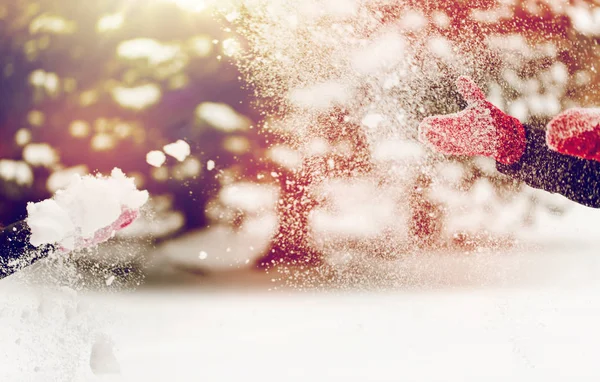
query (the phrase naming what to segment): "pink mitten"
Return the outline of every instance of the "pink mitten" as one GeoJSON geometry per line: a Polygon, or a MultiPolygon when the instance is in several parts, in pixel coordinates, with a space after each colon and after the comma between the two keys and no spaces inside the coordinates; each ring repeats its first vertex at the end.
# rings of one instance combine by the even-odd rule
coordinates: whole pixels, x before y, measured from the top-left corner
{"type": "MultiPolygon", "coordinates": [[[[79,250],[92,247],[105,242],[112,238],[115,233],[131,225],[139,216],[139,211],[124,208],[118,219],[109,226],[103,228],[97,231],[92,238],[77,238],[75,241],[75,249],[79,250]]],[[[61,247],[61,252],[70,252],[70,251],[61,247]]]]}

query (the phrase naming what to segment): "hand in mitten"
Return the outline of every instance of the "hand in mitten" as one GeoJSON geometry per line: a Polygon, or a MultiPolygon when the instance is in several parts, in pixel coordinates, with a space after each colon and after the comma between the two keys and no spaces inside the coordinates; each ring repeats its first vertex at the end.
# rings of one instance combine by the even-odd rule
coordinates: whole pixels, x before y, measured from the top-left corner
{"type": "Polygon", "coordinates": [[[517,162],[523,154],[526,146],[526,140],[524,128],[517,119],[506,114],[485,99],[485,95],[469,77],[459,77],[456,83],[458,90],[468,103],[468,107],[463,111],[452,114],[429,117],[423,120],[419,127],[419,139],[443,154],[452,155],[484,156],[491,157],[503,164],[511,164],[517,162]]]}
{"type": "Polygon", "coordinates": [[[573,108],[562,113],[557,116],[548,124],[546,134],[546,140],[547,144],[551,149],[560,153],[590,160],[600,161],[600,108],[573,108]]]}
{"type": "MultiPolygon", "coordinates": [[[[96,246],[109,240],[119,231],[131,225],[139,216],[139,211],[123,208],[122,212],[118,219],[108,226],[96,231],[93,237],[87,238],[78,237],[74,239],[75,243],[73,250],[80,250],[96,246]]],[[[60,250],[64,253],[70,252],[71,250],[61,247],[60,250]]]]}

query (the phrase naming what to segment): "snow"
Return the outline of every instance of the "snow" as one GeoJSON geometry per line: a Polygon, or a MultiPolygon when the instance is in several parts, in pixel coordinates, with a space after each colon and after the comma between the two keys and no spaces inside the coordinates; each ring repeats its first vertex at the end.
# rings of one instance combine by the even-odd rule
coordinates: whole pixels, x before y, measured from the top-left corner
{"type": "MultiPolygon", "coordinates": [[[[239,229],[217,226],[168,242],[156,249],[155,260],[173,260],[174,270],[159,262],[154,272],[164,272],[157,286],[150,277],[147,285],[136,291],[118,291],[106,278],[109,292],[75,291],[55,284],[45,285],[40,275],[64,271],[58,267],[30,268],[0,282],[0,354],[3,360],[0,380],[98,382],[192,380],[229,381],[241,380],[282,381],[474,381],[596,381],[600,376],[595,355],[600,351],[600,334],[596,328],[600,315],[600,260],[598,254],[597,210],[575,205],[562,217],[541,209],[534,210],[540,225],[518,230],[522,247],[473,253],[452,252],[406,255],[394,260],[370,259],[355,263],[363,254],[358,250],[333,252],[329,262],[338,267],[338,279],[317,278],[315,283],[306,285],[285,271],[264,273],[251,269],[252,262],[265,251],[276,227],[266,223],[270,216],[247,219],[239,229]],[[205,277],[176,270],[198,268],[214,271],[205,277]],[[358,281],[345,282],[346,272],[358,272],[358,281]],[[343,268],[354,261],[355,269],[343,268]]],[[[361,204],[350,198],[336,202],[352,207],[361,204]]]]}
{"type": "Polygon", "coordinates": [[[56,152],[49,144],[39,143],[33,143],[26,145],[23,151],[23,157],[26,162],[33,166],[44,166],[48,167],[58,162],[59,158],[56,152]]]}
{"type": "Polygon", "coordinates": [[[114,374],[119,374],[120,370],[120,367],[114,353],[114,345],[110,337],[100,334],[92,346],[90,360],[90,369],[95,375],[114,374]]]}
{"type": "Polygon", "coordinates": [[[439,37],[434,37],[430,39],[427,43],[429,50],[437,56],[445,58],[452,58],[453,54],[452,42],[448,39],[441,36],[437,36],[439,37]]]}
{"type": "Polygon", "coordinates": [[[146,162],[152,166],[158,168],[162,166],[166,161],[166,157],[164,153],[161,151],[155,150],[147,153],[146,158],[146,162]]]}
{"type": "Polygon", "coordinates": [[[190,145],[186,142],[182,140],[179,140],[174,143],[166,145],[163,149],[166,154],[172,156],[180,162],[182,162],[189,156],[191,152],[190,145]]]}
{"type": "Polygon", "coordinates": [[[30,166],[26,163],[21,161],[17,161],[6,159],[0,159],[0,178],[8,181],[12,181],[19,185],[31,185],[34,179],[34,175],[32,170],[30,166]]]}
{"type": "Polygon", "coordinates": [[[208,171],[211,171],[215,169],[215,161],[211,160],[209,160],[208,162],[207,160],[207,164],[206,167],[208,171]]]}
{"type": "Polygon", "coordinates": [[[67,188],[71,182],[74,178],[74,175],[84,176],[89,173],[89,171],[86,165],[81,165],[73,167],[59,170],[52,173],[49,177],[47,181],[47,187],[50,192],[54,193],[61,189],[67,188]]]}
{"type": "Polygon", "coordinates": [[[368,128],[373,129],[377,128],[381,123],[385,121],[385,116],[378,114],[368,114],[362,119],[361,123],[368,128]]]}
{"type": "MultiPolygon", "coordinates": [[[[30,203],[27,209],[29,217],[28,224],[32,230],[32,235],[30,240],[31,244],[37,247],[46,244],[50,244],[62,242],[68,237],[70,233],[75,231],[75,226],[69,215],[69,211],[61,206],[54,200],[49,199],[34,204],[30,203]]],[[[72,249],[75,243],[70,243],[65,246],[72,249]]]]}
{"type": "Polygon", "coordinates": [[[267,209],[273,209],[277,201],[279,194],[279,190],[276,186],[252,183],[248,182],[237,182],[223,187],[219,193],[219,200],[225,205],[229,207],[250,213],[258,213],[267,209]]]}
{"type": "Polygon", "coordinates": [[[121,105],[121,106],[135,110],[141,110],[158,103],[162,95],[161,90],[156,84],[147,84],[134,87],[130,87],[118,86],[112,89],[112,95],[115,101],[121,105]]]}
{"type": "Polygon", "coordinates": [[[184,269],[219,272],[250,268],[252,263],[260,258],[268,250],[270,242],[273,238],[277,223],[274,214],[256,218],[248,219],[239,230],[235,230],[230,227],[222,225],[214,225],[209,228],[190,232],[174,240],[168,241],[156,249],[155,255],[168,259],[171,264],[184,269]]]}
{"type": "Polygon", "coordinates": [[[352,97],[353,92],[351,88],[344,84],[334,81],[330,81],[321,83],[308,87],[295,89],[291,91],[289,97],[292,103],[298,107],[307,109],[326,110],[335,105],[342,105],[349,101],[352,97]]]}
{"type": "Polygon", "coordinates": [[[195,112],[197,117],[201,120],[220,130],[227,132],[231,132],[248,128],[250,125],[250,121],[245,117],[238,113],[230,106],[226,104],[220,103],[204,102],[198,106],[195,112]]]}
{"type": "Polygon", "coordinates": [[[120,43],[117,48],[117,55],[126,59],[133,60],[146,59],[150,65],[158,65],[166,63],[175,59],[180,53],[181,55],[180,48],[175,44],[165,44],[153,39],[145,38],[137,38],[135,39],[127,40],[120,43]]]}
{"type": "Polygon", "coordinates": [[[384,191],[376,187],[369,178],[356,178],[351,180],[332,180],[324,181],[314,192],[318,195],[322,195],[324,202],[311,213],[309,223],[318,241],[324,242],[339,241],[350,241],[358,239],[373,239],[387,232],[393,232],[394,239],[404,238],[407,234],[405,225],[397,222],[404,221],[405,217],[397,208],[398,197],[395,192],[384,191]]]}
{"type": "Polygon", "coordinates": [[[376,74],[383,69],[389,69],[400,63],[405,55],[405,41],[398,33],[389,33],[378,37],[371,41],[365,41],[364,47],[353,52],[351,56],[352,67],[359,73],[365,75],[372,74],[376,74]]]}
{"type": "Polygon", "coordinates": [[[185,159],[184,158],[183,162],[173,168],[173,174],[172,174],[174,178],[181,181],[187,179],[196,177],[200,174],[202,170],[202,166],[199,160],[193,157],[189,157],[185,159]]]}
{"type": "Polygon", "coordinates": [[[58,243],[66,249],[74,249],[77,239],[90,239],[101,229],[109,226],[118,220],[122,213],[124,208],[135,211],[142,207],[148,200],[148,193],[144,191],[137,191],[133,178],[127,178],[120,169],[115,168],[109,177],[96,176],[90,175],[82,177],[74,174],[73,180],[66,189],[57,192],[53,198],[36,203],[29,203],[27,207],[28,216],[27,222],[31,230],[30,243],[36,247],[46,244],[58,243]]]}
{"type": "Polygon", "coordinates": [[[600,8],[594,7],[588,7],[584,5],[580,6],[567,7],[567,14],[571,20],[575,29],[584,34],[590,36],[600,36],[600,8]]]}
{"type": "Polygon", "coordinates": [[[125,18],[123,13],[117,13],[113,14],[106,14],[99,18],[96,25],[96,30],[101,33],[104,32],[116,30],[120,29],[124,22],[125,18]]]}
{"type": "Polygon", "coordinates": [[[405,11],[403,16],[400,20],[400,26],[408,31],[415,32],[420,30],[426,27],[428,23],[428,21],[421,11],[414,9],[409,9],[405,11]]]}
{"type": "MultiPolygon", "coordinates": [[[[145,289],[121,293],[58,291],[49,294],[32,268],[0,284],[0,380],[151,381],[178,380],[345,381],[468,381],[599,380],[596,356],[600,347],[597,323],[600,317],[598,244],[597,211],[575,206],[562,218],[542,208],[530,210],[543,229],[524,228],[518,221],[534,191],[529,189],[503,205],[488,179],[478,179],[469,193],[455,190],[466,169],[448,161],[434,169],[444,174],[433,180],[432,199],[448,201],[446,228],[504,233],[515,231],[522,246],[510,249],[436,252],[404,253],[401,241],[409,241],[407,204],[414,178],[397,176],[411,171],[426,154],[421,146],[406,140],[408,127],[427,112],[415,87],[426,73],[443,86],[443,78],[435,73],[436,59],[421,69],[414,43],[425,43],[426,50],[456,71],[477,70],[468,54],[460,65],[458,50],[449,39],[429,33],[429,21],[419,9],[404,10],[398,25],[370,30],[371,18],[355,0],[256,2],[267,3],[263,30],[270,43],[247,55],[263,74],[252,81],[258,95],[279,96],[298,114],[280,123],[299,136],[310,119],[337,106],[349,109],[348,122],[366,125],[373,156],[384,176],[360,175],[348,180],[321,179],[306,190],[321,202],[308,218],[315,237],[314,247],[322,252],[334,275],[328,278],[313,270],[281,269],[263,273],[251,269],[254,262],[266,254],[277,233],[277,188],[271,185],[222,181],[223,189],[206,208],[210,226],[161,243],[147,256],[157,260],[161,290],[151,280],[145,289]],[[208,277],[190,276],[208,271],[208,277]]],[[[74,236],[92,237],[101,227],[111,227],[126,207],[136,210],[146,202],[148,195],[135,189],[133,181],[116,169],[112,178],[78,177],[53,199],[29,205],[32,244],[60,242],[65,247],[75,246],[74,236]]],[[[531,116],[558,113],[568,85],[566,67],[554,65],[534,79],[522,79],[508,63],[553,56],[558,48],[551,44],[533,46],[519,35],[490,38],[488,47],[503,59],[498,71],[522,96],[506,106],[523,120],[531,116]]],[[[203,164],[191,156],[189,144],[181,140],[149,153],[146,161],[168,177],[165,153],[181,162],[173,167],[173,178],[181,180],[199,175],[203,164]]],[[[146,59],[151,66],[178,59],[180,49],[151,39],[135,39],[119,44],[118,54],[125,59],[146,59]]],[[[251,122],[224,103],[202,103],[195,111],[198,120],[228,133],[249,128],[251,122]]],[[[162,92],[153,83],[132,88],[117,85],[110,90],[120,105],[138,110],[159,101],[162,92]]],[[[460,142],[477,141],[477,134],[498,135],[479,127],[490,125],[490,112],[471,108],[461,124],[480,128],[464,132],[460,142]]],[[[304,155],[347,152],[343,142],[330,144],[316,134],[307,132],[304,155]]],[[[174,231],[184,223],[182,214],[158,215],[159,222],[134,232],[174,231]]],[[[599,13],[580,8],[578,15],[569,14],[578,29],[593,36],[599,13]]],[[[268,151],[273,161],[293,169],[300,166],[305,156],[294,156],[281,145],[268,151]]],[[[513,15],[508,0],[500,8],[477,11],[473,17],[487,23],[513,15]]],[[[30,184],[32,179],[17,176],[16,162],[0,162],[0,173],[30,184]]],[[[119,286],[114,275],[102,273],[90,276],[112,292],[119,286]]],[[[115,143],[107,134],[96,134],[92,139],[93,148],[106,149],[115,143]]],[[[484,99],[482,92],[463,86],[460,90],[471,103],[484,99]]],[[[451,18],[438,10],[430,21],[445,29],[451,18]]],[[[204,1],[172,0],[187,9],[203,10],[204,1]]],[[[268,170],[256,178],[276,184],[281,173],[268,170]]],[[[199,55],[211,50],[210,40],[197,37],[199,55]]],[[[237,53],[237,40],[223,40],[224,53],[237,53]]],[[[475,166],[495,172],[494,162],[479,158],[475,166]]],[[[89,128],[73,126],[72,134],[85,137],[89,128]]],[[[36,153],[30,164],[52,165],[36,153]]],[[[327,158],[329,171],[343,162],[327,158]]],[[[495,99],[502,99],[503,88],[497,85],[495,99]]],[[[217,164],[209,159],[205,169],[213,171],[217,164]]],[[[239,140],[230,147],[250,148],[239,140]]],[[[58,172],[52,184],[63,182],[58,172]]]]}
{"type": "Polygon", "coordinates": [[[67,294],[59,293],[43,296],[47,303],[41,312],[27,307],[39,300],[34,288],[9,279],[2,284],[4,313],[0,318],[0,353],[7,352],[0,373],[2,380],[44,381],[48,380],[101,381],[191,381],[200,378],[212,381],[256,380],[267,381],[468,381],[596,381],[600,376],[596,356],[600,350],[600,334],[596,329],[600,314],[598,271],[600,266],[595,249],[598,243],[585,242],[575,250],[548,246],[539,251],[494,253],[468,257],[436,256],[423,263],[410,259],[390,265],[405,272],[406,282],[386,291],[351,290],[345,292],[274,290],[279,284],[270,281],[271,275],[257,277],[247,272],[197,280],[195,287],[140,290],[136,292],[67,294]],[[60,318],[60,314],[77,305],[86,306],[72,319],[60,318]],[[62,335],[70,347],[66,349],[58,340],[62,335]],[[77,330],[77,326],[87,320],[93,323],[77,330]],[[21,312],[31,312],[26,320],[21,318],[21,312]],[[76,375],[73,379],[65,378],[68,372],[76,375]]]}
{"type": "Polygon", "coordinates": [[[271,159],[274,162],[280,165],[289,169],[299,169],[302,164],[303,160],[302,154],[298,151],[288,146],[282,145],[273,145],[267,152],[267,157],[271,159]]]}
{"type": "Polygon", "coordinates": [[[204,229],[189,232],[182,236],[164,243],[157,248],[155,252],[156,256],[165,259],[177,266],[189,269],[199,269],[203,271],[219,271],[250,267],[253,262],[257,260],[266,253],[277,229],[278,221],[275,209],[278,198],[278,188],[273,185],[239,182],[223,187],[217,198],[206,209],[207,216],[213,224],[204,229]],[[235,219],[241,220],[240,224],[233,228],[230,222],[235,219]]]}
{"type": "Polygon", "coordinates": [[[20,128],[15,135],[15,141],[19,146],[23,146],[27,144],[31,141],[31,131],[25,128],[20,128]]]}
{"type": "Polygon", "coordinates": [[[116,276],[112,275],[108,277],[105,282],[106,286],[111,286],[113,283],[115,279],[115,277],[116,276]]]}
{"type": "Polygon", "coordinates": [[[440,11],[434,11],[432,14],[432,19],[435,25],[436,25],[441,28],[447,28],[450,24],[450,20],[449,16],[445,13],[440,11]]]}

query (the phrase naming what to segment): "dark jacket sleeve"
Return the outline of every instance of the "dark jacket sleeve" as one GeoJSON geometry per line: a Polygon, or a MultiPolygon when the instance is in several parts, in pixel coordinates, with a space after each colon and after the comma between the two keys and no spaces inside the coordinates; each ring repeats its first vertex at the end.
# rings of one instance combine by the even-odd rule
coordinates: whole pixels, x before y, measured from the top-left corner
{"type": "Polygon", "coordinates": [[[45,246],[38,248],[33,247],[29,242],[30,230],[25,221],[20,221],[10,226],[6,227],[0,231],[0,279],[10,275],[25,267],[30,265],[39,260],[48,256],[55,249],[51,246],[45,246]]]}
{"type": "Polygon", "coordinates": [[[548,148],[546,144],[545,133],[544,129],[537,129],[530,126],[525,126],[527,142],[526,150],[519,162],[511,165],[497,164],[497,171],[524,182],[530,186],[550,192],[560,194],[578,203],[589,207],[600,208],[600,162],[586,160],[558,153],[548,148]]]}

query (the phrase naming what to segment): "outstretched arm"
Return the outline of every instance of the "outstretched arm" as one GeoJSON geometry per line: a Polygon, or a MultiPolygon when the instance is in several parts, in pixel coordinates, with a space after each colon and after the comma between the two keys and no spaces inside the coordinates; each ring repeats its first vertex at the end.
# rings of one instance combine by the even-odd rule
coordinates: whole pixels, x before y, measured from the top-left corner
{"type": "Polygon", "coordinates": [[[524,153],[518,162],[508,165],[497,162],[497,169],[502,173],[519,180],[533,187],[553,193],[558,193],[578,203],[589,207],[600,208],[600,162],[582,159],[569,155],[562,154],[549,148],[546,142],[546,131],[542,129],[537,129],[530,126],[525,126],[527,145],[524,153]]]}
{"type": "MultiPolygon", "coordinates": [[[[71,251],[62,248],[58,245],[53,245],[47,244],[36,247],[31,244],[31,229],[25,219],[7,227],[0,231],[0,279],[8,276],[46,257],[55,252],[63,255],[71,251]]],[[[80,250],[86,248],[92,247],[109,240],[116,232],[125,228],[135,221],[139,215],[138,211],[132,210],[124,209],[118,219],[110,225],[97,231],[92,238],[87,239],[79,238],[75,241],[76,245],[75,250],[80,250]]]]}
{"type": "Polygon", "coordinates": [[[33,247],[29,241],[30,234],[30,229],[25,221],[20,221],[3,229],[0,233],[0,279],[8,276],[27,266],[32,264],[41,259],[46,257],[55,250],[52,245],[48,245],[38,248],[33,247]]]}
{"type": "Polygon", "coordinates": [[[463,112],[426,118],[419,127],[419,135],[422,142],[445,154],[456,155],[479,155],[493,157],[496,161],[498,170],[533,187],[553,193],[558,193],[576,202],[589,207],[600,208],[600,109],[572,109],[562,113],[551,121],[546,130],[524,126],[516,119],[507,115],[484,99],[484,94],[470,78],[462,77],[457,80],[457,87],[469,105],[463,112]]]}
{"type": "Polygon", "coordinates": [[[35,203],[29,203],[27,207],[28,216],[26,220],[14,224],[0,231],[0,278],[5,277],[31,264],[55,251],[62,254],[95,246],[112,238],[118,230],[119,231],[130,225],[138,218],[140,209],[149,199],[148,191],[138,191],[132,178],[127,178],[120,169],[115,168],[109,178],[99,175],[75,176],[67,188],[56,193],[54,198],[35,203]]]}

